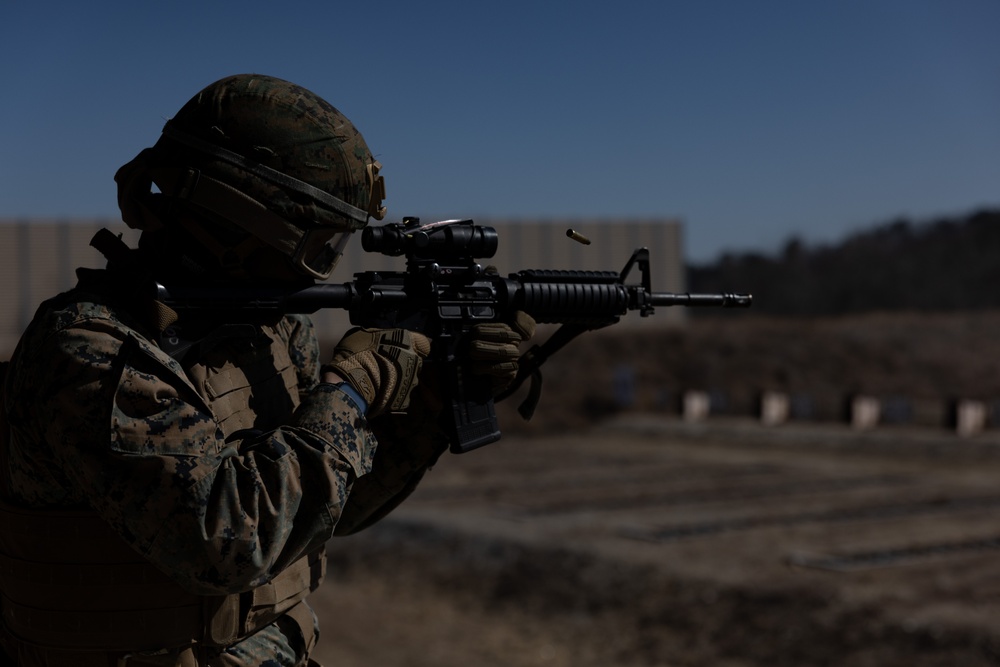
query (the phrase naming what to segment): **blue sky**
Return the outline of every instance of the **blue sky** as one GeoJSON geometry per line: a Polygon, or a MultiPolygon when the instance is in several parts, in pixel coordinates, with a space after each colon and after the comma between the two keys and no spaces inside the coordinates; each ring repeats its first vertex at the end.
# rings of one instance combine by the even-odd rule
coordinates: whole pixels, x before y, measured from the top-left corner
{"type": "Polygon", "coordinates": [[[189,2],[36,2],[0,3],[0,217],[89,217],[117,215],[113,174],[118,167],[156,140],[164,121],[203,86],[230,73],[257,72],[286,78],[320,93],[355,122],[384,166],[390,216],[559,218],[679,217],[685,222],[685,252],[691,261],[709,261],[725,250],[777,251],[792,234],[817,244],[901,216],[922,220],[1000,204],[1000,2],[993,0],[844,0],[837,2],[774,0],[506,2],[189,2]]]}

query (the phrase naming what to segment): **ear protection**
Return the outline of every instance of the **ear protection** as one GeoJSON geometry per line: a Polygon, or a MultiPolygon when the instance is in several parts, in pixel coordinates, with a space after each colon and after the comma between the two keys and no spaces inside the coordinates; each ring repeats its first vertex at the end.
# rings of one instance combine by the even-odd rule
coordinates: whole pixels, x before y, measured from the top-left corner
{"type": "Polygon", "coordinates": [[[118,169],[114,177],[117,184],[117,197],[122,219],[130,228],[146,231],[158,229],[163,226],[157,211],[162,195],[152,192],[153,179],[149,171],[149,162],[155,148],[146,148],[130,161],[118,169]]]}

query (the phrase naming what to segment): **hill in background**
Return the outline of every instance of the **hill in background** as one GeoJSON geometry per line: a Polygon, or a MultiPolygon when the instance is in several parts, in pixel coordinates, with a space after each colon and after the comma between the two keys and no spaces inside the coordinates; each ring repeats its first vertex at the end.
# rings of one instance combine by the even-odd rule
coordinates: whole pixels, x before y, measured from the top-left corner
{"type": "MultiPolygon", "coordinates": [[[[693,292],[741,291],[754,293],[754,314],[805,316],[836,316],[877,311],[956,311],[1000,308],[1000,210],[983,210],[958,219],[942,219],[921,223],[899,220],[851,235],[838,244],[810,247],[794,237],[788,241],[782,251],[772,256],[756,253],[729,253],[712,263],[692,266],[688,269],[688,289],[693,292]]],[[[722,314],[699,310],[698,316],[722,314]]]]}

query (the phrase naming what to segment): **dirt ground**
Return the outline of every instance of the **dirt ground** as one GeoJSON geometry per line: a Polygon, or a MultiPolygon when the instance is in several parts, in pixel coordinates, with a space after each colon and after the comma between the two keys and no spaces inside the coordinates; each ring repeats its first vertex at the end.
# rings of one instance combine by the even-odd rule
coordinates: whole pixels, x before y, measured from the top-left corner
{"type": "Polygon", "coordinates": [[[515,413],[516,398],[498,405],[504,440],[466,455],[445,456],[410,500],[384,522],[358,535],[330,542],[330,576],[314,600],[324,630],[317,656],[327,665],[533,667],[970,666],[1000,664],[1000,486],[1000,430],[994,422],[984,434],[961,439],[946,428],[947,403],[957,396],[995,402],[1000,395],[1000,312],[931,315],[891,314],[808,320],[753,318],[738,313],[671,328],[611,329],[582,336],[546,365],[541,403],[533,420],[525,424],[515,413]],[[916,417],[860,433],[845,426],[839,408],[854,393],[913,399],[916,417]],[[755,397],[768,388],[810,397],[817,409],[781,427],[763,427],[753,419],[755,397]],[[683,389],[703,389],[721,397],[718,413],[701,424],[684,423],[676,410],[683,389]]]}
{"type": "Polygon", "coordinates": [[[921,429],[858,433],[842,427],[808,425],[767,428],[739,419],[691,426],[672,418],[631,415],[575,435],[512,438],[465,455],[445,457],[397,514],[369,531],[330,543],[331,574],[314,601],[324,629],[318,655],[326,665],[438,666],[621,666],[994,665],[1000,662],[1000,530],[995,519],[1000,509],[1000,439],[989,435],[968,439],[921,429]]]}

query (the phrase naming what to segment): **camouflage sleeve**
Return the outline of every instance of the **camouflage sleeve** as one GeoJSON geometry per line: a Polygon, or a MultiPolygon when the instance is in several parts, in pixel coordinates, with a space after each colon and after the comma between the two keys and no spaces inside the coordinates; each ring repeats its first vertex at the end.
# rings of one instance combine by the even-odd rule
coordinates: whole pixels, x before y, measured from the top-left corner
{"type": "Polygon", "coordinates": [[[297,369],[298,383],[300,391],[310,391],[319,383],[321,363],[319,345],[311,319],[305,315],[288,315],[283,321],[289,343],[289,352],[292,360],[297,369]]]}
{"type": "Polygon", "coordinates": [[[419,384],[411,399],[410,407],[405,415],[386,414],[372,419],[370,423],[379,443],[370,473],[358,479],[353,488],[335,530],[336,536],[358,532],[385,517],[413,492],[425,473],[448,447],[448,438],[439,426],[440,407],[432,389],[428,394],[419,384]]]}
{"type": "Polygon", "coordinates": [[[47,442],[65,480],[135,548],[193,593],[212,594],[242,591],[265,582],[302,555],[320,547],[332,535],[355,479],[370,471],[376,441],[353,405],[335,386],[317,384],[306,394],[289,424],[240,443],[226,443],[210,411],[172,359],[141,338],[106,321],[90,319],[52,335],[23,364],[19,405],[31,415],[21,415],[20,424],[33,424],[39,433],[25,434],[28,441],[47,442]]]}

